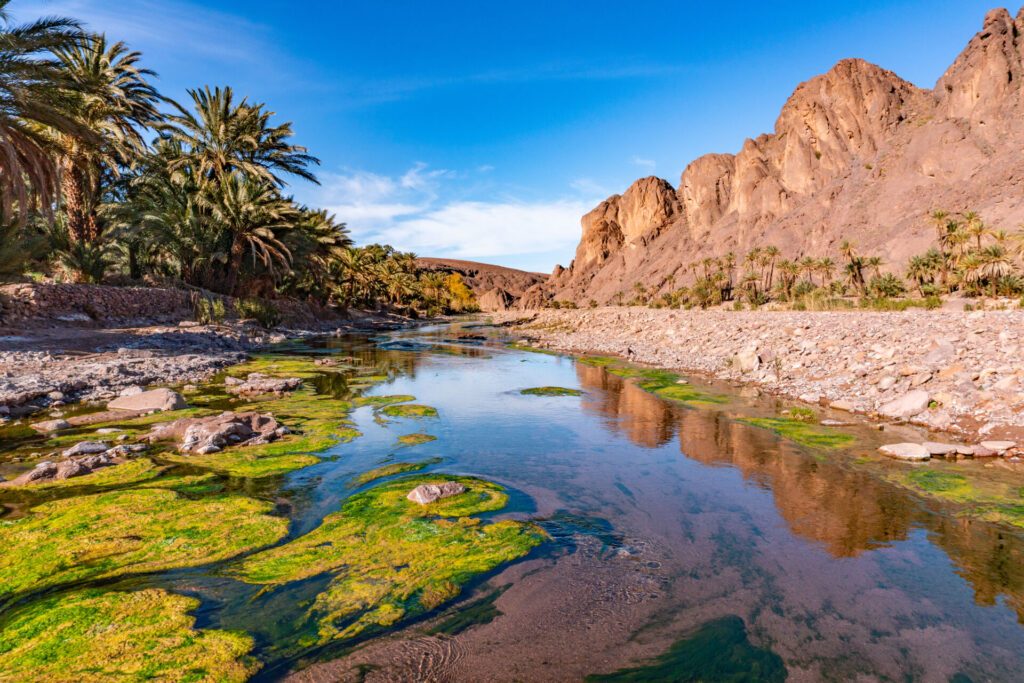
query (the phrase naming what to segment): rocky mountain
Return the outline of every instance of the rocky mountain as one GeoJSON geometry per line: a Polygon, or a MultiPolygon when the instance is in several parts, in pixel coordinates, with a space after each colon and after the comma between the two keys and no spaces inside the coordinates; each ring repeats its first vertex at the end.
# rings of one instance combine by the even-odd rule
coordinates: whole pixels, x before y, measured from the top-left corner
{"type": "Polygon", "coordinates": [[[987,224],[1014,231],[1024,218],[1024,8],[1014,19],[1005,8],[988,12],[983,27],[931,90],[920,88],[880,67],[858,59],[844,59],[827,72],[799,85],[781,110],[773,133],[746,140],[737,154],[709,154],[692,161],[684,170],[677,188],[659,177],[640,178],[622,194],[607,199],[582,218],[582,238],[570,268],[557,267],[552,278],[529,293],[525,303],[553,296],[561,300],[609,302],[638,283],[663,292],[691,280],[687,267],[703,258],[773,244],[787,257],[838,255],[838,245],[848,238],[863,252],[882,255],[892,268],[932,245],[934,230],[926,215],[934,209],[977,211],[987,224]]]}
{"type": "Polygon", "coordinates": [[[486,311],[505,310],[516,305],[526,291],[545,282],[549,278],[545,274],[529,272],[505,267],[464,260],[425,257],[417,259],[419,266],[427,269],[460,274],[466,283],[474,293],[482,310],[486,311]]]}

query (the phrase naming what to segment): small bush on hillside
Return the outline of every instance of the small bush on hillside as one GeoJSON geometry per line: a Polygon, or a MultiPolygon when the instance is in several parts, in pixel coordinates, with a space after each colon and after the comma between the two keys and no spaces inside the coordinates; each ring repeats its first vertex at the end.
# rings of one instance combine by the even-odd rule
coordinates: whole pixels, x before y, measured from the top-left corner
{"type": "Polygon", "coordinates": [[[891,298],[900,297],[906,294],[906,287],[903,281],[892,273],[886,273],[886,274],[873,277],[870,282],[868,288],[872,295],[877,298],[891,298]]]}
{"type": "Polygon", "coordinates": [[[199,297],[194,301],[193,308],[193,316],[195,320],[201,324],[217,324],[222,322],[226,317],[226,308],[223,300],[216,298],[199,297]]]}

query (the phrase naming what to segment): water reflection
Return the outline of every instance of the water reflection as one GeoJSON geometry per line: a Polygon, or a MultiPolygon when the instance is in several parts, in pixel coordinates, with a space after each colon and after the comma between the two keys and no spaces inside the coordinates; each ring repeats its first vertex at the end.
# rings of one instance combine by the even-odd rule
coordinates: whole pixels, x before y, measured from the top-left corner
{"type": "Polygon", "coordinates": [[[1024,624],[1024,539],[993,525],[949,514],[868,472],[853,468],[840,457],[834,462],[812,454],[776,436],[772,432],[741,423],[719,410],[683,408],[659,399],[630,382],[597,367],[576,364],[576,374],[582,386],[589,391],[583,409],[601,416],[609,429],[646,448],[662,446],[677,438],[683,456],[711,466],[730,466],[739,471],[746,480],[770,491],[775,508],[792,533],[823,546],[835,558],[849,558],[906,539],[915,527],[926,529],[930,540],[945,551],[957,567],[956,572],[971,584],[978,605],[993,606],[1002,595],[1024,624]]]}

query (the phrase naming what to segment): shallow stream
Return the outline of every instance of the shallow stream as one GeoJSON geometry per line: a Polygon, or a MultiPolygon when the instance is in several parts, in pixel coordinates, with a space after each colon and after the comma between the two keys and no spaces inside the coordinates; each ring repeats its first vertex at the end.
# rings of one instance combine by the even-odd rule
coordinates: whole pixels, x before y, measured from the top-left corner
{"type": "MultiPolygon", "coordinates": [[[[16,594],[0,614],[0,629],[41,598],[84,586],[110,591],[164,590],[198,599],[195,629],[248,633],[259,665],[253,680],[551,680],[838,680],[1015,681],[1024,673],[1024,532],[1024,479],[981,462],[897,463],[877,455],[877,446],[901,436],[866,424],[805,428],[786,417],[786,404],[737,388],[698,382],[684,383],[607,359],[584,361],[509,347],[498,328],[467,324],[286,346],[280,356],[345,358],[373,371],[373,383],[352,385],[341,372],[310,379],[317,393],[341,400],[402,395],[437,410],[437,416],[395,417],[366,400],[347,417],[361,436],[318,453],[320,462],[266,478],[218,474],[211,484],[201,459],[169,468],[160,477],[197,476],[179,495],[201,500],[208,495],[240,495],[271,503],[268,515],[287,520],[287,529],[272,545],[282,548],[308,537],[352,495],[428,473],[474,477],[506,487],[507,505],[474,515],[484,526],[509,519],[535,523],[539,539],[505,562],[451,579],[457,589],[429,603],[417,592],[421,607],[349,633],[345,629],[373,610],[372,599],[326,628],[310,612],[345,565],[286,581],[253,584],[252,576],[275,568],[274,561],[239,575],[239,562],[261,557],[258,547],[210,563],[65,582],[16,594]],[[361,482],[360,474],[395,463],[415,463],[419,470],[361,482]],[[398,438],[423,433],[436,439],[403,446],[398,438]],[[540,387],[574,390],[523,394],[522,390],[540,387]],[[950,490],[983,505],[965,506],[950,490]]],[[[37,493],[0,490],[8,525],[17,525],[39,501],[68,497],[66,489],[37,493]]],[[[215,409],[238,406],[213,389],[192,401],[215,409]]],[[[375,566],[371,589],[408,566],[375,566]]],[[[25,451],[24,432],[8,432],[9,441],[25,451]]],[[[0,662],[6,647],[0,630],[0,662]]],[[[86,486],[73,495],[95,494],[86,486]]]]}

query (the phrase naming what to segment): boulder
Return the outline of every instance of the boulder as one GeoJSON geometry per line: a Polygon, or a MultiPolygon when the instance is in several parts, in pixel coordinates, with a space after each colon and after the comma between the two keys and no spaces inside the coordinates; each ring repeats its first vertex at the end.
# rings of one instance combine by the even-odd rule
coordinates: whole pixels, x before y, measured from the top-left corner
{"type": "Polygon", "coordinates": [[[408,500],[412,501],[421,505],[426,505],[441,499],[458,495],[466,492],[466,488],[462,483],[448,481],[438,484],[425,484],[415,487],[407,496],[408,500]]]}
{"type": "Polygon", "coordinates": [[[734,357],[734,367],[742,373],[756,371],[761,366],[761,359],[756,350],[748,348],[737,353],[734,357]]]}
{"type": "Polygon", "coordinates": [[[109,410],[137,412],[168,411],[186,408],[187,404],[184,398],[178,393],[166,388],[165,387],[140,393],[121,396],[106,405],[109,410]]]}
{"type": "Polygon", "coordinates": [[[266,444],[288,433],[287,429],[279,424],[271,415],[253,412],[243,413],[235,413],[228,411],[219,415],[200,418],[184,418],[168,423],[155,426],[147,436],[151,441],[166,440],[174,440],[179,442],[178,450],[184,453],[203,454],[217,452],[229,446],[242,446],[266,444]]]}
{"type": "Polygon", "coordinates": [[[73,426],[70,423],[62,419],[55,419],[37,423],[31,425],[32,429],[41,433],[51,433],[70,428],[73,426]]]}
{"type": "Polygon", "coordinates": [[[110,448],[105,442],[85,441],[78,443],[64,451],[63,454],[66,457],[71,457],[83,455],[103,453],[110,448]]]}
{"type": "Polygon", "coordinates": [[[903,443],[890,444],[879,447],[879,451],[888,456],[898,459],[912,461],[919,461],[928,460],[930,456],[929,450],[922,444],[907,442],[903,443]]]}
{"type": "Polygon", "coordinates": [[[100,454],[81,457],[75,457],[56,463],[48,461],[39,463],[35,467],[9,482],[3,482],[3,486],[15,487],[64,480],[89,474],[98,469],[118,464],[120,461],[106,454],[100,454]]]}
{"type": "Polygon", "coordinates": [[[888,402],[879,407],[878,412],[884,416],[892,418],[908,418],[918,414],[927,409],[929,404],[930,398],[928,392],[921,390],[914,390],[888,402]]]}

